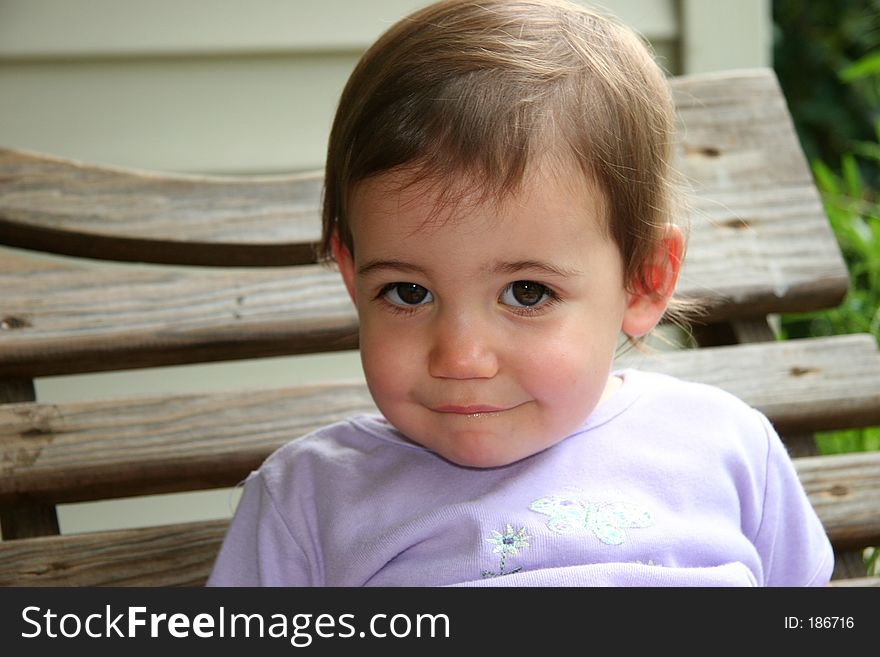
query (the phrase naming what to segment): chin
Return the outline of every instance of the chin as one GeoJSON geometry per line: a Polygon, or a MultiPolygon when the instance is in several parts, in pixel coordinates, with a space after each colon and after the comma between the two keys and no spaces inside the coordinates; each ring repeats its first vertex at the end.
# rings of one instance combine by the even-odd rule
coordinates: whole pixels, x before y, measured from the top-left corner
{"type": "Polygon", "coordinates": [[[520,460],[519,458],[513,458],[509,457],[505,458],[497,457],[473,457],[469,455],[463,457],[459,455],[453,455],[438,453],[440,456],[454,464],[459,466],[478,469],[488,469],[505,466],[520,460]]]}
{"type": "Polygon", "coordinates": [[[531,455],[531,453],[512,452],[508,450],[499,450],[496,443],[498,438],[488,438],[488,445],[478,437],[470,436],[459,441],[463,444],[453,445],[445,445],[438,449],[429,447],[443,458],[460,466],[484,469],[507,466],[531,455]]]}

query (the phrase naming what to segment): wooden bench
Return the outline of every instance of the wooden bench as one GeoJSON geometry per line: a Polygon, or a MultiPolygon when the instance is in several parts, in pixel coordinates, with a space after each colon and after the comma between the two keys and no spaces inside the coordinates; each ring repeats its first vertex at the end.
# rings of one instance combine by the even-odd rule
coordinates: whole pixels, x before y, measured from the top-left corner
{"type": "MultiPolygon", "coordinates": [[[[125,398],[56,404],[35,400],[33,380],[43,376],[319,352],[356,348],[356,317],[337,273],[313,263],[311,245],[319,236],[320,175],[211,179],[122,170],[6,149],[0,152],[0,242],[10,248],[0,250],[0,485],[0,585],[201,585],[206,579],[228,521],[201,521],[157,527],[59,535],[55,504],[233,486],[278,446],[316,427],[374,406],[363,384],[316,385],[255,391],[125,398]],[[125,262],[97,265],[95,258],[125,262]]],[[[818,457],[811,434],[819,430],[880,424],[880,359],[874,339],[867,334],[777,343],[768,325],[767,314],[810,310],[838,305],[848,289],[847,273],[796,138],[783,96],[770,70],[677,78],[673,82],[681,123],[676,162],[692,188],[690,249],[678,293],[707,302],[705,324],[696,328],[699,348],[621,355],[622,362],[724,387],[766,413],[787,441],[806,489],[838,552],[837,585],[868,585],[880,582],[859,570],[861,548],[880,544],[880,452],[818,457]]]]}

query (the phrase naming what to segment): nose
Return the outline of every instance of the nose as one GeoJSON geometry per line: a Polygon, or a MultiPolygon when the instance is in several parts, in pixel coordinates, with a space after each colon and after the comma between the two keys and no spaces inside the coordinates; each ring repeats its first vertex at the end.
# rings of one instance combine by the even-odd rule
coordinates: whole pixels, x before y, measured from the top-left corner
{"type": "Polygon", "coordinates": [[[429,373],[436,378],[461,379],[471,379],[492,378],[497,374],[499,366],[497,350],[492,346],[492,340],[489,329],[473,317],[467,318],[459,315],[438,318],[435,326],[431,350],[429,356],[429,373]]]}

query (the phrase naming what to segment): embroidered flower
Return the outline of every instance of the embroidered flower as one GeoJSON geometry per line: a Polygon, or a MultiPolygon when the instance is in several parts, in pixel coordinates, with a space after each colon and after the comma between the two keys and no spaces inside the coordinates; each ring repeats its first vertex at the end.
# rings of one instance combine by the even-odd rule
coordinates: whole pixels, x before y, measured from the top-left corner
{"type": "Polygon", "coordinates": [[[503,557],[517,555],[519,550],[529,546],[529,537],[525,534],[526,530],[524,527],[515,532],[510,524],[507,524],[505,533],[503,534],[495,530],[491,530],[492,537],[484,540],[495,545],[493,553],[500,553],[503,557]]]}
{"type": "Polygon", "coordinates": [[[529,536],[526,535],[526,529],[522,527],[515,531],[510,524],[507,523],[504,534],[495,530],[491,531],[492,537],[484,539],[487,542],[494,545],[493,554],[501,554],[499,571],[497,572],[487,570],[482,572],[483,578],[495,577],[515,573],[521,570],[521,566],[508,571],[506,569],[506,562],[508,557],[517,555],[520,550],[529,546],[529,536]]]}

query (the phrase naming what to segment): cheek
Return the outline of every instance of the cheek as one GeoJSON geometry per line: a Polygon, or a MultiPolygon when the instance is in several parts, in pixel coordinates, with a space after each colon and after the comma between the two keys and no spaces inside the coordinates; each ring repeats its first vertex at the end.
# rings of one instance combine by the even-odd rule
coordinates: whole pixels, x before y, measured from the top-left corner
{"type": "Polygon", "coordinates": [[[571,394],[573,387],[580,387],[584,381],[585,369],[589,362],[589,355],[582,345],[577,343],[548,342],[522,365],[528,370],[528,378],[536,396],[555,399],[560,399],[571,394]]]}
{"type": "Polygon", "coordinates": [[[406,389],[413,375],[413,371],[419,359],[417,352],[417,345],[410,343],[405,334],[395,333],[368,321],[361,324],[360,335],[360,354],[365,376],[374,396],[392,396],[406,389]]]}
{"type": "Polygon", "coordinates": [[[533,343],[533,350],[524,353],[520,361],[521,379],[530,381],[534,394],[548,402],[567,400],[574,398],[583,399],[584,395],[591,396],[594,390],[604,388],[613,358],[618,332],[606,326],[592,326],[583,321],[569,323],[556,331],[545,334],[538,343],[533,343]]]}

